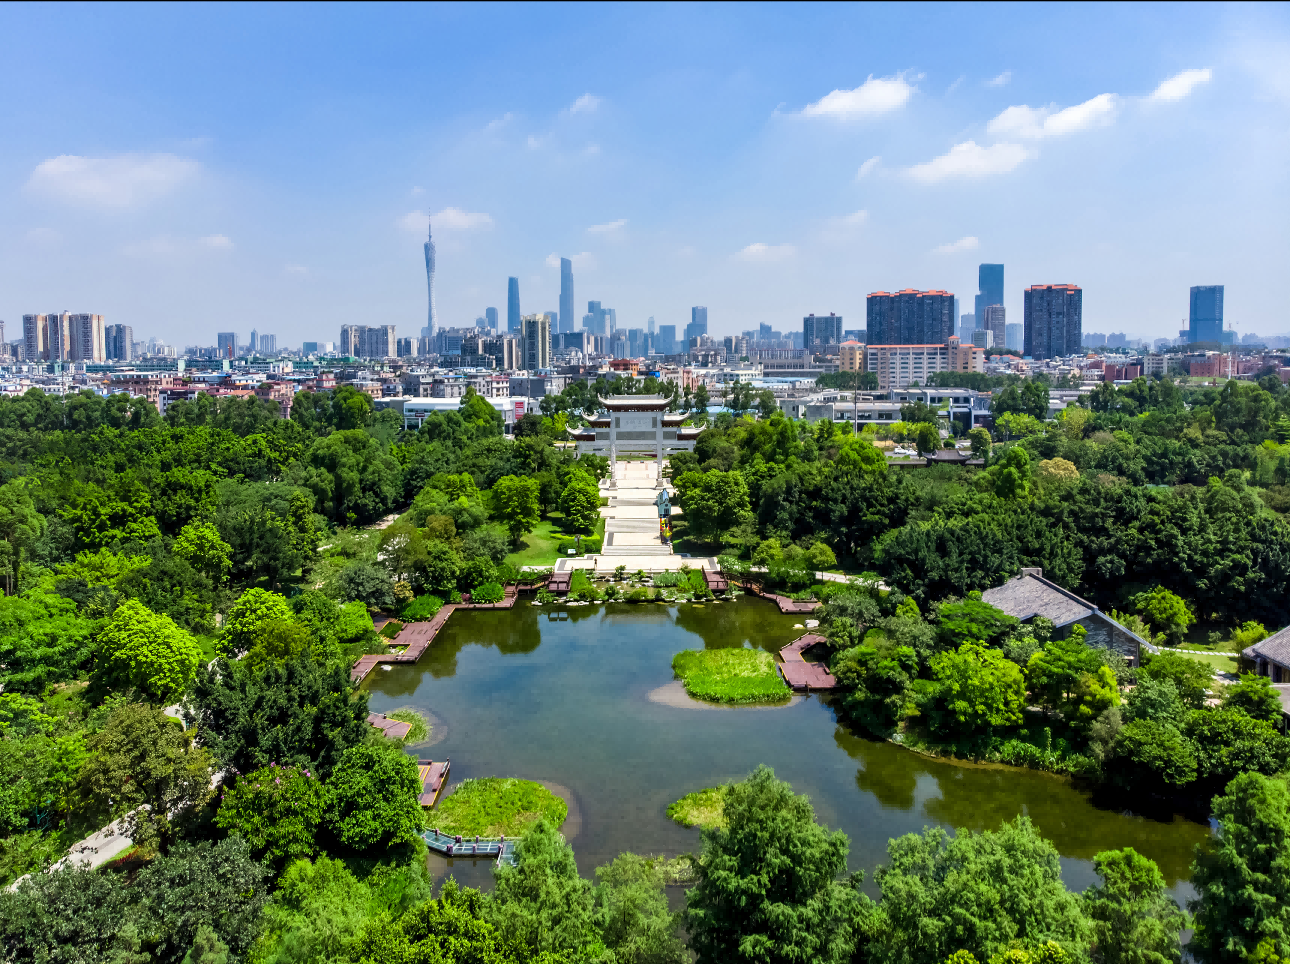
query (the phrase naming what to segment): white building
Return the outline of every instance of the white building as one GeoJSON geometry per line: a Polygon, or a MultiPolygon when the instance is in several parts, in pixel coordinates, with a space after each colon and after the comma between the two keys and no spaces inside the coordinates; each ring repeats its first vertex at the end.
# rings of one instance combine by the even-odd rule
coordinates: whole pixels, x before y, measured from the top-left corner
{"type": "Polygon", "coordinates": [[[622,395],[601,398],[605,411],[590,420],[590,427],[570,430],[579,454],[590,453],[603,456],[631,453],[650,453],[661,459],[668,451],[693,451],[696,438],[701,430],[696,427],[681,427],[686,415],[666,412],[671,399],[662,395],[622,395]]]}

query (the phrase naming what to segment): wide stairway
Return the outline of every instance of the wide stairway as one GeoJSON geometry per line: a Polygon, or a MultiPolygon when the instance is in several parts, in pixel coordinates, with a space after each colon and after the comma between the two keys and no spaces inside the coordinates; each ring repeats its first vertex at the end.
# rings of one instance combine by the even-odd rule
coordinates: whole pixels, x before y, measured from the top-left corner
{"type": "Polygon", "coordinates": [[[655,461],[637,462],[619,461],[614,468],[615,487],[606,486],[600,491],[609,499],[609,505],[600,510],[605,517],[605,536],[600,556],[610,557],[673,556],[671,545],[662,542],[659,533],[659,518],[655,501],[660,491],[657,487],[657,469],[655,461]]]}

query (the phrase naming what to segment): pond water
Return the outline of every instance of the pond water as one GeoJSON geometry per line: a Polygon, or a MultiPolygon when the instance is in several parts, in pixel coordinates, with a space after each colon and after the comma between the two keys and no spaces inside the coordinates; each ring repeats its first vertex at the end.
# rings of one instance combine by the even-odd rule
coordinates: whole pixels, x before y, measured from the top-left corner
{"type": "MultiPolygon", "coordinates": [[[[1088,795],[1052,775],[1020,769],[960,765],[928,759],[897,746],[858,737],[841,725],[827,699],[811,694],[783,707],[714,708],[693,703],[673,683],[670,660],[681,649],[751,646],[774,651],[804,632],[770,603],[755,598],[700,606],[614,604],[568,607],[565,619],[549,619],[556,607],[535,607],[524,596],[513,610],[455,612],[419,663],[375,671],[368,680],[371,710],[383,712],[408,705],[428,714],[433,724],[431,744],[408,752],[452,761],[450,787],[468,777],[509,776],[542,781],[559,788],[573,804],[564,829],[585,876],[623,851],[673,856],[699,849],[699,833],[669,821],[665,808],[687,792],[741,778],[762,762],[810,798],[819,820],[850,837],[849,867],[867,872],[884,861],[888,838],[934,826],[991,829],[1018,814],[1027,814],[1060,851],[1067,885],[1080,890],[1095,881],[1090,858],[1100,850],[1131,846],[1158,862],[1178,899],[1193,896],[1187,881],[1194,845],[1208,835],[1208,827],[1181,818],[1151,819],[1097,808],[1088,795]]],[[[431,857],[433,872],[476,886],[489,885],[489,864],[431,857]]]]}

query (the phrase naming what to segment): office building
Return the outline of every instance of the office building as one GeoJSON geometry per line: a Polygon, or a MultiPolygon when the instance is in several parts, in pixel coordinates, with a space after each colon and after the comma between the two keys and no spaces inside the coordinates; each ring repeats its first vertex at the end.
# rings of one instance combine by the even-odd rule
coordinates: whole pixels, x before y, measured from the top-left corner
{"type": "Polygon", "coordinates": [[[1023,348],[1024,338],[1024,326],[1020,323],[1009,323],[1005,325],[1005,348],[1010,351],[1021,352],[1023,348]]]}
{"type": "Polygon", "coordinates": [[[571,260],[567,258],[560,258],[560,292],[558,332],[572,332],[576,329],[574,285],[571,260]]]}
{"type": "Polygon", "coordinates": [[[677,348],[676,325],[659,325],[656,340],[656,350],[662,354],[673,354],[677,352],[677,348]]]}
{"type": "Polygon", "coordinates": [[[837,345],[842,342],[842,330],[843,318],[831,312],[828,316],[817,316],[813,314],[806,316],[803,320],[803,341],[804,347],[809,349],[816,346],[837,345]]]}
{"type": "Polygon", "coordinates": [[[978,324],[979,328],[988,330],[992,333],[991,346],[996,348],[1003,347],[1005,342],[1006,320],[1004,306],[998,304],[987,306],[984,310],[984,320],[978,324]]]}
{"type": "Polygon", "coordinates": [[[692,307],[692,316],[690,324],[686,326],[685,335],[686,348],[693,344],[692,339],[708,334],[708,308],[701,306],[692,307]]]}
{"type": "Polygon", "coordinates": [[[876,292],[867,297],[867,345],[915,344],[945,344],[955,335],[956,299],[952,293],[942,290],[919,291],[914,289],[905,289],[894,293],[876,292]]]}
{"type": "Polygon", "coordinates": [[[596,335],[607,336],[613,333],[616,327],[616,309],[603,308],[600,301],[588,301],[588,313],[583,316],[583,328],[596,335]]]}
{"type": "Polygon", "coordinates": [[[498,331],[499,314],[497,307],[488,307],[485,311],[485,318],[487,328],[494,332],[498,331]]]}
{"type": "Polygon", "coordinates": [[[544,313],[524,316],[522,320],[521,348],[523,356],[523,368],[532,371],[551,368],[551,314],[544,313]]]}
{"type": "Polygon", "coordinates": [[[227,359],[235,357],[237,352],[237,345],[236,334],[232,332],[217,333],[217,344],[219,357],[227,359]]]}
{"type": "MultiPolygon", "coordinates": [[[[975,323],[976,327],[983,327],[984,310],[992,305],[1004,305],[1004,264],[980,264],[979,268],[978,293],[975,298],[974,309],[975,323]]],[[[996,336],[995,343],[1000,345],[1002,341],[1001,336],[996,336]]]]}
{"type": "Polygon", "coordinates": [[[435,296],[436,248],[432,238],[432,225],[428,223],[428,235],[424,247],[428,292],[428,320],[427,325],[422,331],[422,335],[433,338],[437,329],[437,317],[435,296]]]}
{"type": "Polygon", "coordinates": [[[985,353],[981,348],[963,344],[953,335],[946,344],[865,345],[865,370],[875,372],[878,376],[879,390],[904,389],[914,384],[925,385],[930,375],[938,371],[983,372],[985,353]]]}
{"type": "Polygon", "coordinates": [[[971,345],[988,351],[994,347],[993,336],[992,330],[985,328],[977,328],[972,331],[972,336],[971,345]]]}
{"type": "Polygon", "coordinates": [[[1035,285],[1024,291],[1024,315],[1023,354],[1038,359],[1054,358],[1079,352],[1083,346],[1082,329],[1082,289],[1074,285],[1035,285]]]}
{"type": "Polygon", "coordinates": [[[971,333],[976,327],[976,317],[974,313],[963,313],[960,318],[960,323],[958,333],[960,340],[966,343],[971,341],[971,333]]]}
{"type": "Polygon", "coordinates": [[[1222,343],[1223,339],[1223,319],[1224,285],[1219,285],[1191,286],[1189,325],[1187,339],[1189,343],[1204,342],[1222,343]]]}
{"type": "Polygon", "coordinates": [[[867,332],[863,329],[845,329],[842,333],[842,339],[843,343],[850,341],[855,341],[863,344],[867,338],[867,332]]]}
{"type": "Polygon", "coordinates": [[[307,341],[302,343],[302,354],[306,356],[318,354],[320,351],[320,343],[316,341],[307,341]]]}
{"type": "Polygon", "coordinates": [[[520,310],[519,281],[518,277],[508,277],[508,332],[519,334],[521,330],[522,318],[520,310]]]}
{"type": "Polygon", "coordinates": [[[654,317],[650,316],[647,321],[647,327],[646,329],[649,335],[656,335],[656,325],[654,317]]]}
{"type": "Polygon", "coordinates": [[[260,351],[259,341],[259,337],[256,329],[252,329],[250,335],[248,346],[248,350],[251,355],[254,355],[260,351]]]}
{"type": "Polygon", "coordinates": [[[134,358],[132,326],[117,324],[105,326],[105,347],[107,360],[124,361],[130,361],[134,358]]]}

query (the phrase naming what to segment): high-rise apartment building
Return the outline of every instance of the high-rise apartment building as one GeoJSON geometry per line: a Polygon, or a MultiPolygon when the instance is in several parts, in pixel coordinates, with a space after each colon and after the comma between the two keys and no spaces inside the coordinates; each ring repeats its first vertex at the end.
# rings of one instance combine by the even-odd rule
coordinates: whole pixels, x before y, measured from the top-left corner
{"type": "Polygon", "coordinates": [[[59,313],[23,315],[25,360],[100,362],[107,360],[103,315],[63,312],[59,313]]]}
{"type": "Polygon", "coordinates": [[[105,348],[107,360],[122,361],[132,361],[134,356],[132,326],[119,324],[105,326],[105,348]]]}
{"type": "Polygon", "coordinates": [[[558,332],[570,332],[576,329],[574,285],[571,260],[567,258],[560,258],[560,294],[558,332]]]}
{"type": "Polygon", "coordinates": [[[1022,352],[1024,343],[1024,326],[1020,323],[1007,323],[1005,326],[1005,347],[1011,351],[1022,352]]]}
{"type": "Polygon", "coordinates": [[[272,334],[261,334],[259,337],[259,353],[266,356],[276,355],[277,350],[276,341],[276,335],[272,334]]]}
{"type": "Polygon", "coordinates": [[[942,290],[919,291],[915,289],[905,289],[894,293],[876,292],[867,296],[866,315],[867,345],[946,344],[955,333],[956,299],[952,293],[942,290]]]}
{"type": "Polygon", "coordinates": [[[488,328],[495,332],[498,330],[499,315],[497,307],[488,307],[485,311],[485,318],[488,328]]]}
{"type": "Polygon", "coordinates": [[[875,372],[878,376],[879,390],[904,389],[913,384],[926,385],[930,375],[938,371],[983,372],[985,352],[981,348],[961,343],[956,335],[945,344],[865,345],[865,371],[875,372]]]}
{"type": "Polygon", "coordinates": [[[256,329],[252,328],[248,345],[249,354],[254,355],[260,351],[259,337],[256,329]]]}
{"type": "Polygon", "coordinates": [[[413,339],[409,337],[397,338],[397,345],[396,349],[398,358],[403,358],[412,357],[414,353],[414,348],[413,339]]]}
{"type": "Polygon", "coordinates": [[[817,345],[838,345],[843,341],[842,332],[843,318],[831,312],[828,316],[817,316],[813,314],[806,316],[803,320],[803,345],[808,350],[817,345]]]}
{"type": "Polygon", "coordinates": [[[1224,286],[1220,285],[1192,286],[1190,292],[1190,310],[1188,334],[1188,343],[1211,342],[1221,343],[1223,339],[1223,322],[1224,286]]]}
{"type": "Polygon", "coordinates": [[[999,303],[985,307],[984,312],[984,319],[978,326],[983,329],[988,330],[992,333],[991,347],[1002,348],[1005,342],[1006,324],[1005,307],[999,303]]]}
{"type": "Polygon", "coordinates": [[[35,314],[25,314],[23,318],[24,334],[24,360],[29,361],[39,361],[47,358],[47,340],[48,336],[47,321],[47,316],[35,314]]]}
{"type": "Polygon", "coordinates": [[[687,351],[694,338],[708,334],[708,308],[703,306],[694,306],[692,310],[692,316],[690,324],[686,326],[685,337],[687,351]]]}
{"type": "Polygon", "coordinates": [[[219,357],[227,359],[235,357],[237,353],[237,346],[236,333],[232,332],[217,333],[217,346],[219,357]]]}
{"type": "Polygon", "coordinates": [[[521,330],[522,318],[520,308],[519,281],[518,277],[508,277],[508,332],[519,333],[521,330]]]}
{"type": "Polygon", "coordinates": [[[359,358],[384,358],[395,357],[398,349],[395,325],[372,326],[352,325],[342,325],[338,350],[343,355],[359,358]]]}
{"type": "Polygon", "coordinates": [[[545,313],[525,316],[522,319],[521,348],[523,355],[523,368],[532,371],[551,368],[551,314],[545,313]]]}
{"type": "Polygon", "coordinates": [[[432,237],[432,225],[428,224],[428,233],[424,248],[428,290],[428,322],[426,328],[421,332],[424,336],[433,337],[437,329],[437,314],[435,300],[436,249],[432,237]]]}
{"type": "Polygon", "coordinates": [[[1023,354],[1038,359],[1054,358],[1079,352],[1082,348],[1082,288],[1072,285],[1035,285],[1024,291],[1024,327],[1023,354]]]}
{"type": "MultiPolygon", "coordinates": [[[[977,327],[983,327],[984,310],[992,305],[1004,305],[1004,264],[979,264],[978,293],[975,298],[974,313],[977,327]]],[[[995,345],[1001,344],[1001,338],[996,336],[995,345]]]]}

